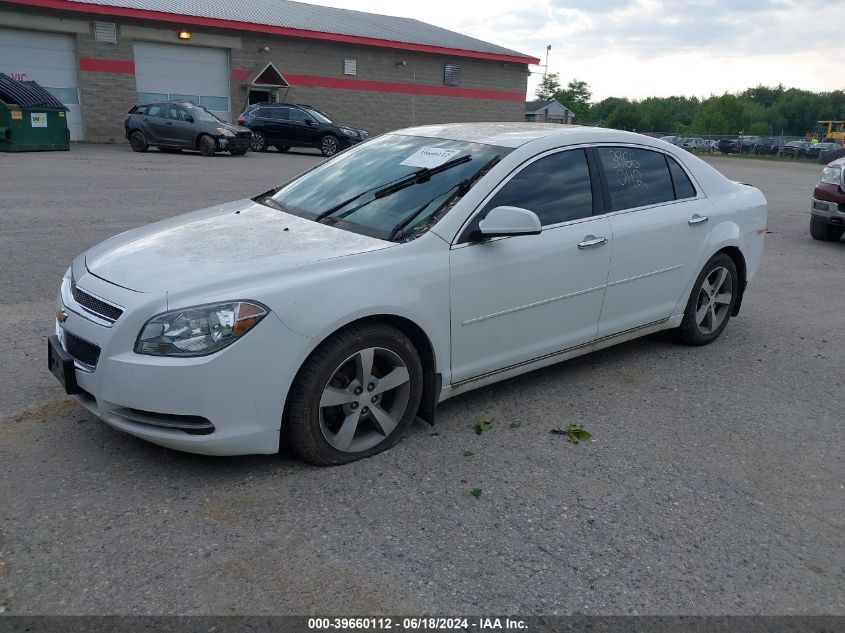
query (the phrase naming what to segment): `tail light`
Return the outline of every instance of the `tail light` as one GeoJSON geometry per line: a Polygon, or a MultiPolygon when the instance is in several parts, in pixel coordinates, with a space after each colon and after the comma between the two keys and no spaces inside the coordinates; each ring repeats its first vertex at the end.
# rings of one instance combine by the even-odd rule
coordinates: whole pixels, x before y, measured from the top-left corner
{"type": "Polygon", "coordinates": [[[240,115],[237,120],[237,123],[240,125],[245,125],[246,121],[244,116],[242,115],[240,115]]]}

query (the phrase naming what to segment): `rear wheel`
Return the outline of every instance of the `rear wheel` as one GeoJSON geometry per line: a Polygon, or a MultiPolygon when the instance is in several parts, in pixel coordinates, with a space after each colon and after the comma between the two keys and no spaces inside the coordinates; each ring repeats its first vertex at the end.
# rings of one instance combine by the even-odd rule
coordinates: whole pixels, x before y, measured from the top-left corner
{"type": "Polygon", "coordinates": [[[728,322],[737,300],[739,288],[739,277],[733,260],[726,253],[717,253],[705,265],[696,281],[689,299],[678,334],[682,342],[692,345],[705,345],[710,343],[722,333],[728,322]]]}
{"type": "Polygon", "coordinates": [[[331,135],[327,135],[321,138],[319,146],[321,152],[324,156],[329,157],[337,153],[339,149],[339,144],[337,138],[331,135]]]}
{"type": "Polygon", "coordinates": [[[265,136],[262,132],[254,131],[253,130],[251,143],[250,148],[254,151],[258,152],[262,152],[266,151],[268,147],[267,140],[265,136]]]}
{"type": "Polygon", "coordinates": [[[214,156],[217,148],[214,139],[207,135],[204,135],[200,137],[198,145],[199,150],[202,155],[208,157],[214,156]]]}
{"type": "Polygon", "coordinates": [[[321,344],[303,365],[290,391],[283,426],[284,435],[299,455],[308,462],[318,465],[333,465],[351,462],[379,453],[396,443],[415,418],[422,394],[422,367],[417,351],[406,336],[394,328],[380,324],[363,324],[352,326],[333,335],[321,344]]]}
{"type": "Polygon", "coordinates": [[[811,238],[822,241],[836,241],[840,239],[845,231],[845,227],[838,227],[819,219],[811,215],[810,228],[811,238]]]}
{"type": "Polygon", "coordinates": [[[129,141],[131,149],[136,152],[145,152],[148,150],[149,146],[144,134],[139,131],[135,131],[130,134],[129,141]]]}

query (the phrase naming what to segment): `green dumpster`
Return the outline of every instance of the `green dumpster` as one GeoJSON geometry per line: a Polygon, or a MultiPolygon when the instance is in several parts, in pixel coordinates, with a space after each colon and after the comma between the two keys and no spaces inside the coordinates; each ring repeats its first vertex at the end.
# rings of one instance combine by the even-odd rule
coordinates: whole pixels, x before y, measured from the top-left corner
{"type": "Polygon", "coordinates": [[[69,133],[67,125],[67,108],[60,101],[34,81],[16,81],[7,75],[0,73],[0,151],[11,152],[57,150],[69,150],[69,133]]]}

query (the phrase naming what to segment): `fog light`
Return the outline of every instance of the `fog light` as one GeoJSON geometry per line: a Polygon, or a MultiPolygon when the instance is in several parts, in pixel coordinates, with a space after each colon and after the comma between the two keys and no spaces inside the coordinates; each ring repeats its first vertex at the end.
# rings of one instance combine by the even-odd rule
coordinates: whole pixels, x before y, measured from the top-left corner
{"type": "Polygon", "coordinates": [[[822,211],[829,211],[830,209],[829,205],[827,203],[818,201],[814,201],[813,206],[814,209],[822,211]]]}

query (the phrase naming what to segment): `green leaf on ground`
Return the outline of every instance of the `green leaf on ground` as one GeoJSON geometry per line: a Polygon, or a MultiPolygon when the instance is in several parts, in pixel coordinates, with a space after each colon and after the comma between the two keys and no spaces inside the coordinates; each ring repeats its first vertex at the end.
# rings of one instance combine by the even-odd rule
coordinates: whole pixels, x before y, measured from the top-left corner
{"type": "Polygon", "coordinates": [[[520,421],[514,421],[509,424],[510,428],[519,428],[522,426],[522,422],[520,421]]]}
{"type": "Polygon", "coordinates": [[[565,429],[557,428],[551,430],[551,434],[564,435],[567,437],[568,441],[574,444],[577,444],[582,441],[586,441],[591,438],[591,434],[580,425],[574,424],[570,424],[565,429]]]}
{"type": "Polygon", "coordinates": [[[476,454],[472,451],[466,450],[463,452],[463,456],[466,457],[470,457],[476,454]]]}
{"type": "Polygon", "coordinates": [[[476,434],[480,435],[491,428],[493,420],[491,419],[483,419],[474,425],[473,428],[476,434]]]}
{"type": "Polygon", "coordinates": [[[482,492],[483,491],[479,488],[473,488],[470,492],[471,495],[477,499],[481,496],[482,492]]]}

